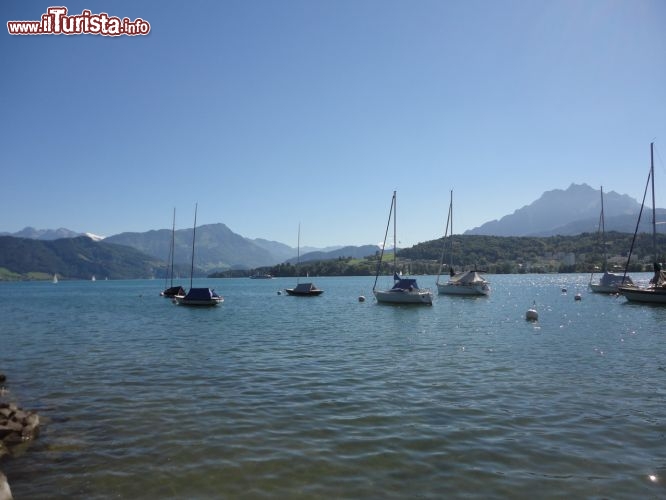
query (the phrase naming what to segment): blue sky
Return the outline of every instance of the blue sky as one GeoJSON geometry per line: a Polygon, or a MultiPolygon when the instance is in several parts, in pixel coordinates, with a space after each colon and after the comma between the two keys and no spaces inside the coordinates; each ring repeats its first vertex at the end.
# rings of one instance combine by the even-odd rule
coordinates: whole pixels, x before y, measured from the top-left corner
{"type": "Polygon", "coordinates": [[[641,199],[649,166],[649,143],[654,139],[657,150],[657,205],[666,206],[666,146],[666,3],[662,0],[421,0],[417,2],[388,0],[109,1],[65,2],[70,14],[93,12],[149,21],[152,31],[146,36],[45,35],[12,37],[5,26],[8,20],[39,20],[52,2],[0,1],[3,33],[0,37],[0,183],[4,209],[0,213],[0,231],[16,232],[26,226],[69,229],[105,235],[170,227],[173,207],[177,207],[177,228],[190,227],[195,203],[199,203],[198,224],[222,222],[239,234],[296,245],[299,222],[303,246],[376,243],[382,241],[393,189],[398,190],[398,237],[403,247],[442,236],[450,192],[454,190],[454,231],[459,233],[508,214],[538,199],[544,191],[585,183],[641,199]]]}

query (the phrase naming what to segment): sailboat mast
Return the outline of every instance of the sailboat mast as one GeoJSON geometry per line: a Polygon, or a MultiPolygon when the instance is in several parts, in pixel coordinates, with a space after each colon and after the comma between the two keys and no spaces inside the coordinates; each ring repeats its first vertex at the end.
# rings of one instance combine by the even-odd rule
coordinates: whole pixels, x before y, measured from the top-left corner
{"type": "Polygon", "coordinates": [[[605,224],[604,205],[603,190],[603,186],[600,187],[601,197],[601,223],[602,237],[602,241],[603,249],[602,247],[603,257],[603,271],[606,272],[607,270],[607,255],[605,235],[605,224]]]}
{"type": "MultiPolygon", "coordinates": [[[[447,216],[445,230],[443,235],[442,244],[442,253],[441,251],[439,270],[436,282],[438,285],[444,261],[445,253],[446,250],[445,239],[449,233],[449,226],[451,222],[452,210],[452,189],[450,192],[450,201],[449,210],[447,216]]],[[[450,256],[450,260],[452,260],[452,256],[450,256]]]]}
{"type": "Polygon", "coordinates": [[[656,229],[656,218],[655,195],[654,168],[653,149],[653,142],[650,145],[651,168],[650,171],[651,180],[652,202],[652,221],[653,231],[652,240],[653,238],[654,263],[658,263],[657,256],[656,229]]]}
{"type": "MultiPolygon", "coordinates": [[[[380,254],[378,259],[376,272],[375,281],[373,285],[373,292],[375,291],[378,278],[381,271],[381,265],[383,261],[383,256],[385,252],[387,238],[390,227],[391,219],[393,215],[394,205],[395,203],[396,191],[394,191],[390,206],[388,219],[387,222],[384,239],[381,248],[380,254]]],[[[394,231],[394,241],[395,239],[395,229],[394,231]]],[[[395,272],[395,262],[394,264],[394,274],[395,272]]],[[[394,252],[395,255],[395,249],[394,252]]]]}
{"type": "Polygon", "coordinates": [[[192,252],[191,264],[190,283],[190,290],[192,287],[193,279],[194,257],[195,242],[196,230],[196,224],[197,214],[198,204],[199,203],[195,204],[195,211],[194,224],[193,231],[192,252]]]}
{"type": "Polygon", "coordinates": [[[176,209],[174,206],[173,212],[172,235],[171,247],[170,254],[171,261],[170,262],[170,275],[171,277],[170,286],[173,287],[173,280],[174,262],[175,240],[175,223],[176,209]]]}
{"type": "Polygon", "coordinates": [[[394,262],[393,260],[394,277],[397,270],[397,206],[396,191],[394,191],[393,196],[394,218],[393,217],[394,225],[394,262]]]}
{"type": "Polygon", "coordinates": [[[299,284],[299,279],[300,275],[299,271],[300,265],[300,235],[301,225],[299,221],[298,231],[297,244],[297,265],[296,269],[297,277],[297,284],[299,284]]]}
{"type": "Polygon", "coordinates": [[[453,267],[453,253],[454,249],[453,234],[453,223],[452,200],[453,192],[451,189],[450,194],[449,219],[450,227],[450,246],[451,244],[450,252],[450,267],[449,271],[452,273],[453,267]]]}

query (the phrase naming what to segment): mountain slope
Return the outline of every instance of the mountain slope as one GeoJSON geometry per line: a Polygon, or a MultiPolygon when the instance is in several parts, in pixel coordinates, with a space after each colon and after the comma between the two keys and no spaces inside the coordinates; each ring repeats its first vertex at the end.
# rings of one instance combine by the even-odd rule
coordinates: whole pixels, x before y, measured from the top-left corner
{"type": "Polygon", "coordinates": [[[47,241],[7,236],[0,236],[0,267],[25,277],[31,273],[41,273],[51,275],[55,273],[66,279],[89,279],[94,275],[99,278],[126,279],[142,277],[147,278],[163,271],[164,264],[132,248],[103,242],[96,242],[87,237],[65,238],[47,241]]]}
{"type": "MultiPolygon", "coordinates": [[[[300,256],[300,261],[303,262],[334,259],[346,257],[349,257],[357,259],[362,258],[376,254],[380,247],[376,245],[366,245],[362,246],[349,246],[330,251],[318,251],[306,253],[300,256]]],[[[297,262],[297,258],[292,258],[286,261],[293,264],[297,262]]]]}
{"type": "Polygon", "coordinates": [[[64,238],[72,238],[86,235],[78,233],[65,228],[54,229],[38,229],[29,226],[17,232],[13,233],[5,233],[7,232],[0,233],[0,236],[13,236],[19,238],[26,238],[40,240],[54,240],[64,238]]]}
{"type": "MultiPolygon", "coordinates": [[[[464,233],[471,235],[519,236],[546,236],[558,234],[577,234],[588,231],[596,231],[601,208],[600,190],[596,190],[585,184],[572,184],[565,190],[557,189],[543,193],[541,197],[531,204],[518,209],[514,213],[486,223],[464,233]]],[[[612,191],[604,194],[604,211],[607,231],[614,230],[633,233],[637,217],[642,205],[630,197],[612,191]],[[633,219],[633,227],[627,223],[633,219]]],[[[644,213],[643,221],[647,220],[644,213]]]]}
{"type": "Polygon", "coordinates": [[[258,238],[254,239],[249,239],[247,240],[267,251],[273,258],[275,263],[281,263],[297,255],[297,250],[285,244],[279,242],[258,238]]]}
{"type": "MultiPolygon", "coordinates": [[[[220,270],[232,268],[251,268],[274,264],[276,260],[268,251],[249,240],[235,233],[222,223],[203,225],[196,228],[195,259],[195,265],[207,271],[220,270]]],[[[115,243],[130,246],[156,258],[166,261],[171,241],[172,230],[163,229],[150,231],[143,233],[122,233],[105,238],[106,242],[115,243]]],[[[175,262],[183,264],[191,261],[193,229],[183,229],[175,231],[175,262]]]]}

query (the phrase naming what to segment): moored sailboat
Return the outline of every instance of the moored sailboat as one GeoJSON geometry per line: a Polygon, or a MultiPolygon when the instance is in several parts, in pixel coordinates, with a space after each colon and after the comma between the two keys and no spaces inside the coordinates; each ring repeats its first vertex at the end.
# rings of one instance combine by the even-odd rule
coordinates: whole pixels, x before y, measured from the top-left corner
{"type": "MultiPolygon", "coordinates": [[[[648,182],[651,186],[652,200],[652,220],[653,264],[654,274],[647,287],[629,286],[620,286],[619,291],[629,302],[659,304],[666,304],[666,271],[663,270],[658,258],[656,238],[656,214],[654,172],[654,143],[651,143],[650,148],[651,166],[648,178],[648,182]]],[[[638,219],[634,236],[635,240],[640,222],[640,217],[645,200],[645,195],[638,219]]],[[[632,248],[629,253],[629,257],[627,261],[627,267],[633,248],[633,241],[632,248]]]]}
{"type": "Polygon", "coordinates": [[[439,272],[437,277],[436,284],[439,294],[450,295],[473,296],[487,296],[490,292],[489,282],[482,277],[477,270],[472,270],[464,272],[456,273],[453,266],[453,235],[452,212],[452,192],[451,190],[449,210],[443,240],[442,252],[441,256],[439,272]],[[446,248],[446,237],[448,233],[450,243],[449,264],[449,278],[445,283],[440,282],[440,278],[444,264],[444,259],[446,248]]]}
{"type": "Polygon", "coordinates": [[[297,280],[297,284],[295,288],[285,289],[288,295],[293,296],[318,296],[322,294],[323,290],[316,287],[313,282],[301,283],[299,281],[300,255],[300,223],[299,225],[298,232],[297,255],[297,264],[296,268],[297,280]]]}
{"type": "Polygon", "coordinates": [[[601,237],[603,260],[602,266],[603,274],[598,281],[593,283],[594,271],[590,277],[590,281],[588,285],[592,292],[599,293],[614,294],[618,292],[619,287],[625,285],[629,286],[633,285],[632,278],[624,274],[608,273],[608,266],[605,236],[604,201],[603,194],[603,187],[601,187],[601,208],[599,224],[599,233],[601,237]]]}
{"type": "Polygon", "coordinates": [[[224,301],[223,297],[217,294],[213,289],[207,288],[193,288],[192,284],[193,281],[194,256],[196,232],[196,227],[197,205],[195,205],[195,211],[193,235],[192,248],[192,254],[190,280],[190,290],[185,295],[175,295],[174,300],[178,305],[193,306],[214,306],[224,301]]]}
{"type": "Polygon", "coordinates": [[[394,191],[389,212],[389,217],[376,274],[375,281],[373,287],[373,293],[378,303],[397,304],[419,304],[432,305],[432,293],[430,289],[423,289],[418,286],[416,279],[408,278],[404,278],[397,273],[397,230],[396,213],[397,209],[396,200],[396,191],[394,191]],[[392,288],[383,290],[377,290],[377,282],[381,268],[388,231],[390,226],[391,218],[393,218],[393,252],[394,256],[393,261],[393,276],[394,284],[392,288]]]}

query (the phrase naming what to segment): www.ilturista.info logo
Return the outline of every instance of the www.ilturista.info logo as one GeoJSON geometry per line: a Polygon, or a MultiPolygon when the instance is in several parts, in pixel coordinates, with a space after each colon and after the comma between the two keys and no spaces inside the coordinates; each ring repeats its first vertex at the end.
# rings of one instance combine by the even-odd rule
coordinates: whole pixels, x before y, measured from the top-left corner
{"type": "Polygon", "coordinates": [[[110,16],[106,13],[94,14],[89,10],[83,10],[80,15],[69,15],[66,7],[55,6],[48,8],[39,21],[7,21],[8,34],[15,35],[39,35],[62,34],[70,35],[89,34],[108,36],[117,36],[126,35],[131,36],[146,35],[151,31],[150,23],[140,18],[133,21],[126,17],[122,18],[110,16]]]}

